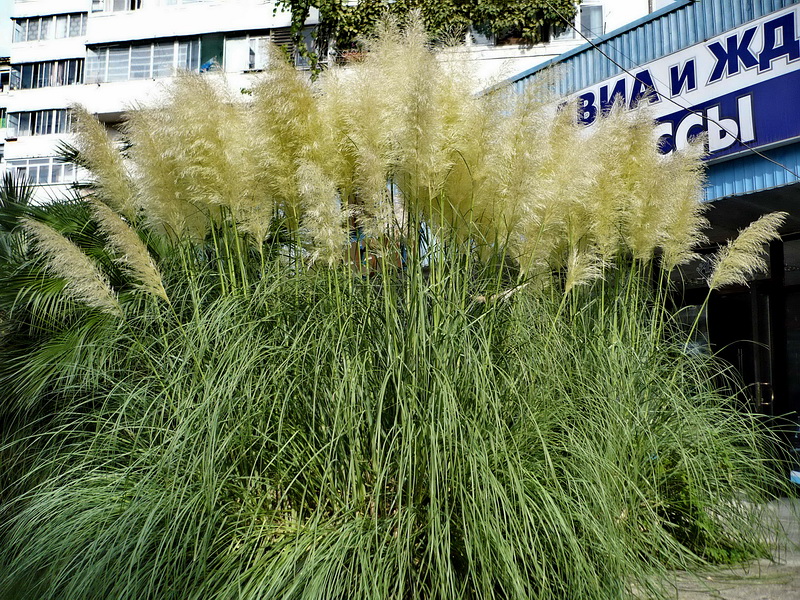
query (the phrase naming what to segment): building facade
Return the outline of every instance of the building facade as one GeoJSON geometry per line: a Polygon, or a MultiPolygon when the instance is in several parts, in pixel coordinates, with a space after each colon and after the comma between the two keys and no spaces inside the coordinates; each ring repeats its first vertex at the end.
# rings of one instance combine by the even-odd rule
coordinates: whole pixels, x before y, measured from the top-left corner
{"type": "MultiPolygon", "coordinates": [[[[289,28],[290,14],[276,10],[272,0],[15,0],[10,26],[12,43],[7,86],[0,96],[4,114],[2,137],[5,170],[26,175],[37,186],[37,200],[62,196],[78,175],[73,166],[59,162],[55,151],[59,141],[70,137],[70,105],[81,104],[111,127],[121,120],[123,112],[138,103],[147,103],[157,97],[164,81],[179,71],[227,71],[230,86],[247,87],[255,74],[265,66],[267,40],[293,51],[289,28]]],[[[299,66],[303,60],[294,52],[299,66]]]]}
{"type": "MultiPolygon", "coordinates": [[[[762,214],[778,210],[790,213],[780,241],[771,244],[769,272],[759,276],[746,287],[724,288],[711,294],[705,318],[705,337],[712,348],[740,371],[756,409],[773,416],[800,414],[800,111],[800,0],[679,0],[638,21],[596,39],[549,62],[510,78],[519,90],[532,83],[549,66],[559,65],[559,95],[578,106],[579,119],[588,127],[617,101],[629,108],[646,102],[657,118],[662,152],[676,151],[701,132],[707,136],[707,185],[705,191],[712,244],[725,241],[762,214]]],[[[708,293],[704,281],[706,262],[700,261],[684,270],[679,301],[690,311],[699,309],[708,293]]]]}
{"type": "MultiPolygon", "coordinates": [[[[12,21],[5,25],[11,41],[11,55],[0,97],[0,144],[3,156],[0,169],[26,174],[38,187],[37,200],[63,196],[67,188],[78,176],[73,166],[57,161],[55,149],[59,141],[70,135],[70,105],[82,104],[112,128],[132,105],[155,99],[164,82],[180,70],[200,71],[223,70],[233,90],[249,86],[255,74],[266,65],[265,42],[274,42],[292,52],[288,13],[277,10],[274,0],[14,0],[12,21]]],[[[584,0],[572,26],[552,29],[548,42],[532,46],[516,44],[511,40],[490,40],[474,34],[467,36],[466,54],[476,64],[476,77],[488,80],[536,65],[583,43],[578,32],[594,38],[648,13],[654,7],[653,0],[584,0]]],[[[312,11],[305,37],[309,44],[316,16],[312,11]]],[[[298,68],[305,65],[295,52],[298,68]]]]}

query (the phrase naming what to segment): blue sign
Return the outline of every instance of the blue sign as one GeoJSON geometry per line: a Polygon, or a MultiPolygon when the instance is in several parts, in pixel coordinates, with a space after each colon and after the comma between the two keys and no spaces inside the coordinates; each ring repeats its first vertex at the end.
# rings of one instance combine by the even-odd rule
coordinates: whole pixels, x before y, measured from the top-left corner
{"type": "Polygon", "coordinates": [[[660,147],[665,153],[681,149],[701,133],[706,133],[709,158],[718,158],[750,149],[781,143],[800,136],[800,24],[800,5],[776,12],[711,39],[638,67],[630,73],[598,83],[575,94],[580,122],[589,126],[618,103],[629,109],[648,103],[659,125],[660,147]]]}

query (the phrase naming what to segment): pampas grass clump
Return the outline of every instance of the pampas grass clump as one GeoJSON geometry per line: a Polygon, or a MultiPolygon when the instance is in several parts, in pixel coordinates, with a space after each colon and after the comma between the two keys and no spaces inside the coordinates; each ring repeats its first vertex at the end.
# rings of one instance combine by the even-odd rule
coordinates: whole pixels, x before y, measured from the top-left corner
{"type": "MultiPolygon", "coordinates": [[[[468,76],[435,57],[419,24],[403,31],[388,23],[364,60],[349,71],[333,70],[314,84],[274,56],[265,77],[245,99],[234,98],[203,75],[179,76],[160,107],[131,112],[125,132],[131,144],[123,161],[87,122],[79,145],[94,173],[91,206],[97,237],[65,236],[34,219],[23,222],[28,236],[85,311],[33,325],[30,272],[42,280],[27,254],[3,283],[27,290],[0,308],[7,317],[0,338],[0,384],[11,394],[0,415],[10,429],[0,434],[0,456],[15,456],[0,510],[0,598],[98,599],[515,600],[566,598],[606,600],[667,594],[665,570],[744,560],[767,553],[758,507],[777,481],[762,459],[766,435],[758,418],[738,409],[734,378],[712,357],[684,353],[686,337],[666,310],[669,270],[691,258],[702,235],[700,150],[661,157],[647,114],[612,111],[593,132],[578,128],[573,115],[531,94],[471,95],[468,76]]],[[[716,286],[756,267],[737,254],[756,255],[778,216],[744,233],[718,260],[716,286]]]]}

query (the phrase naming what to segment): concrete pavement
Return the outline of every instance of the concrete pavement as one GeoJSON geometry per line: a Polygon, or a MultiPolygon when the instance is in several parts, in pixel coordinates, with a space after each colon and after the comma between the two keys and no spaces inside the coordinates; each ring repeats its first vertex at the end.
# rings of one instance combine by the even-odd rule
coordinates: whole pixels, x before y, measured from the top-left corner
{"type": "Polygon", "coordinates": [[[771,504],[769,508],[776,513],[786,535],[777,537],[776,546],[776,561],[772,562],[764,560],[758,561],[744,567],[731,568],[709,571],[698,578],[685,575],[677,575],[674,583],[676,600],[800,600],[800,500],[780,500],[771,504]]]}

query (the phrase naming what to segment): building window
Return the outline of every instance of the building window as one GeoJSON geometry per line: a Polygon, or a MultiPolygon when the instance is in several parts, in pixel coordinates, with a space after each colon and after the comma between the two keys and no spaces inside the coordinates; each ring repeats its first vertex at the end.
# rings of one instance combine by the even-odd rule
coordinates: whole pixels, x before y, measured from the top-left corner
{"type": "Polygon", "coordinates": [[[239,72],[251,70],[260,70],[266,68],[268,57],[268,48],[269,36],[264,32],[257,34],[226,36],[224,51],[224,70],[230,72],[239,72]]]}
{"type": "Polygon", "coordinates": [[[47,110],[16,112],[9,113],[8,118],[8,127],[13,130],[15,136],[26,136],[39,135],[62,134],[70,132],[71,128],[71,118],[68,109],[49,109],[47,110]]]}
{"type": "MultiPolygon", "coordinates": [[[[89,83],[99,83],[167,77],[172,76],[176,70],[201,71],[211,71],[223,68],[230,72],[238,72],[264,69],[268,63],[268,41],[287,47],[289,53],[294,53],[289,27],[234,35],[210,34],[195,38],[88,48],[85,81],[89,83]]],[[[311,44],[310,28],[303,32],[311,44]]]]}
{"type": "Polygon", "coordinates": [[[75,182],[77,173],[74,165],[70,163],[64,163],[55,157],[47,157],[43,158],[38,158],[16,159],[6,161],[8,167],[14,176],[23,177],[27,177],[30,182],[37,184],[47,184],[70,183],[75,182]]]}
{"type": "Polygon", "coordinates": [[[13,42],[35,41],[85,36],[86,32],[87,13],[71,13],[70,14],[54,15],[38,17],[14,19],[13,42]]]}
{"type": "Polygon", "coordinates": [[[553,27],[550,36],[550,40],[570,40],[585,37],[591,39],[604,33],[603,5],[589,0],[585,0],[580,5],[574,21],[571,26],[566,24],[553,27]],[[576,31],[580,32],[580,36],[576,31]]]}
{"type": "Polygon", "coordinates": [[[172,6],[182,4],[190,4],[208,1],[206,0],[144,0],[106,0],[92,0],[92,12],[122,12],[138,10],[143,8],[149,8],[159,6],[172,6]]]}
{"type": "Polygon", "coordinates": [[[141,0],[107,0],[107,9],[113,12],[130,11],[137,10],[141,8],[141,0]]]}
{"type": "Polygon", "coordinates": [[[580,18],[580,30],[582,35],[590,39],[604,34],[603,9],[601,5],[582,5],[579,10],[580,18]]]}
{"type": "Polygon", "coordinates": [[[124,81],[135,79],[147,79],[172,76],[176,70],[199,71],[201,39],[184,40],[141,44],[127,46],[116,46],[93,48],[88,49],[86,82],[97,83],[124,81]]]}
{"type": "Polygon", "coordinates": [[[31,89],[44,87],[70,85],[83,83],[83,69],[84,59],[67,59],[62,60],[33,63],[17,64],[12,66],[11,83],[13,88],[26,89],[31,89]]]}
{"type": "Polygon", "coordinates": [[[148,8],[166,6],[173,6],[183,4],[192,4],[201,2],[205,2],[208,0],[145,0],[144,2],[141,0],[92,0],[92,12],[123,12],[137,10],[143,8],[148,8]]]}

